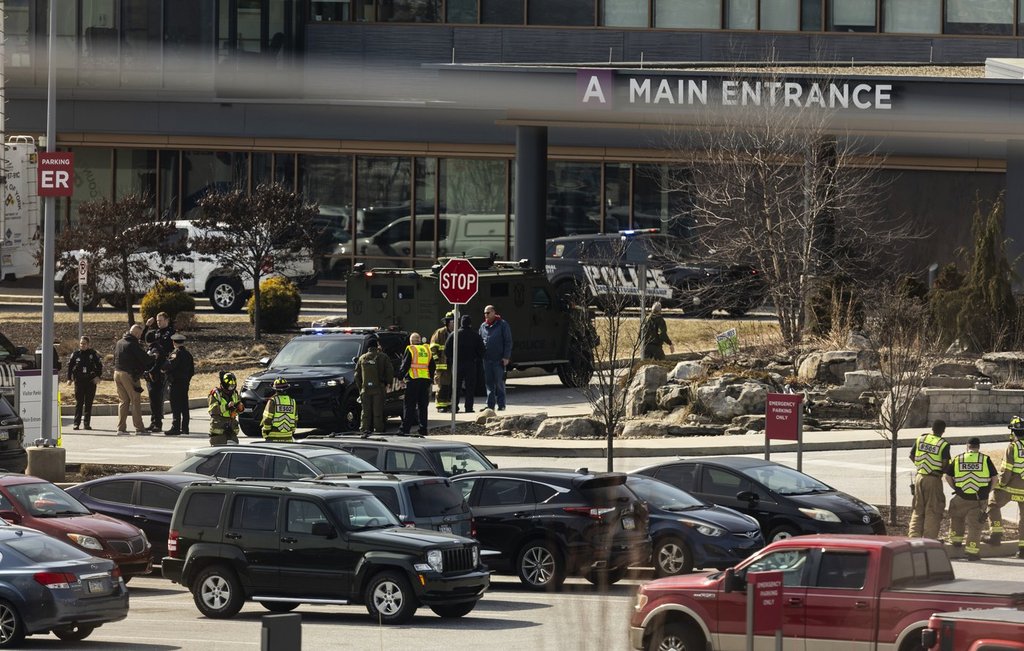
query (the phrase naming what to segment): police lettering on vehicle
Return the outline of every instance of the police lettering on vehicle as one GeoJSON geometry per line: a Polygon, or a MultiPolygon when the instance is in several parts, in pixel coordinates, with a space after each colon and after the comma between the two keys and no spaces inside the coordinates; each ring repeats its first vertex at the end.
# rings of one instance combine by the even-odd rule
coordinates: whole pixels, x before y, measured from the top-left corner
{"type": "MultiPolygon", "coordinates": [[[[582,265],[588,288],[593,295],[597,296],[614,293],[636,296],[640,296],[640,277],[639,270],[634,267],[611,267],[599,265],[582,265]]],[[[648,268],[646,272],[646,285],[644,289],[644,296],[670,299],[673,295],[673,291],[662,270],[655,268],[648,268]]]]}

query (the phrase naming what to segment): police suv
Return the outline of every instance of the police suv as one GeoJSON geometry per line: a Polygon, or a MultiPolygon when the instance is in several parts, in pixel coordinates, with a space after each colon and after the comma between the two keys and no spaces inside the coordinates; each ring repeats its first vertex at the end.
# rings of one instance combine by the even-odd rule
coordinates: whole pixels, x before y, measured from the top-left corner
{"type": "Polygon", "coordinates": [[[584,295],[589,304],[608,311],[623,306],[638,306],[642,292],[647,306],[658,300],[665,307],[679,307],[691,316],[708,316],[715,310],[723,310],[734,316],[740,316],[763,303],[766,288],[763,279],[753,267],[741,265],[724,265],[699,260],[692,252],[692,245],[688,239],[663,233],[658,228],[621,230],[617,233],[582,235],[547,239],[546,268],[548,279],[563,296],[584,295]]]}
{"type": "MultiPolygon", "coordinates": [[[[240,394],[246,410],[238,416],[240,428],[246,436],[257,438],[261,436],[260,422],[265,404],[275,379],[284,378],[289,384],[288,394],[297,402],[298,427],[322,429],[329,432],[360,430],[359,391],[354,382],[356,360],[367,351],[367,342],[372,336],[378,339],[380,350],[390,357],[397,373],[402,354],[408,341],[408,332],[396,330],[382,330],[375,327],[315,327],[301,329],[301,334],[288,342],[275,357],[259,360],[267,369],[246,378],[240,394]]],[[[400,415],[404,390],[396,379],[387,389],[384,411],[385,416],[400,415]]]]}

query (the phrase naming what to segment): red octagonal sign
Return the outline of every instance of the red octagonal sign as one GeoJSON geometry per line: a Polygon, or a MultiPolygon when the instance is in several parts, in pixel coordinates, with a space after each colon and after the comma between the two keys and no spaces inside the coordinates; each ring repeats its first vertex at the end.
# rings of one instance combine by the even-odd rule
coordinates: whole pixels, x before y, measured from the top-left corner
{"type": "Polygon", "coordinates": [[[440,291],[447,301],[455,305],[467,304],[476,294],[478,290],[478,272],[468,260],[454,258],[447,261],[440,271],[440,291]]]}

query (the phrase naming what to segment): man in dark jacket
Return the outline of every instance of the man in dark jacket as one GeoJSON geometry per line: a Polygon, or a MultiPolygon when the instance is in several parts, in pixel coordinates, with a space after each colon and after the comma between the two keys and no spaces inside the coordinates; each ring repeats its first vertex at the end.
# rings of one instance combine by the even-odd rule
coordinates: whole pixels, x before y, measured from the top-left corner
{"type": "Polygon", "coordinates": [[[144,329],[136,323],[115,346],[114,357],[114,379],[119,400],[117,435],[128,435],[126,428],[127,417],[130,410],[136,435],[148,435],[141,414],[141,379],[144,373],[151,365],[151,360],[139,341],[144,329]]]}
{"type": "MultiPolygon", "coordinates": [[[[474,412],[474,398],[477,379],[477,368],[483,359],[484,345],[479,333],[473,328],[471,316],[463,315],[460,320],[460,328],[458,332],[458,366],[454,372],[456,395],[454,403],[456,411],[464,396],[465,411],[470,413],[474,412]]],[[[448,359],[449,368],[454,368],[455,358],[454,352],[455,346],[455,333],[451,333],[448,337],[445,346],[445,353],[448,359]]]]}
{"type": "Polygon", "coordinates": [[[151,317],[146,322],[143,339],[149,346],[148,353],[153,360],[146,372],[147,386],[149,397],[151,416],[149,431],[154,432],[161,432],[164,401],[165,378],[164,371],[164,363],[173,349],[172,337],[175,331],[166,312],[159,312],[155,318],[151,317]]]}
{"type": "Polygon", "coordinates": [[[186,336],[176,333],[171,336],[173,349],[164,364],[164,374],[169,384],[169,394],[172,422],[171,428],[163,433],[168,436],[189,435],[189,416],[188,395],[190,382],[195,373],[194,360],[192,355],[185,347],[186,336]]]}
{"type": "Polygon", "coordinates": [[[83,335],[80,340],[80,349],[72,353],[68,366],[68,381],[74,385],[75,405],[75,411],[73,429],[78,430],[81,423],[85,430],[91,430],[91,411],[98,383],[102,374],[102,362],[97,352],[92,348],[90,338],[83,335]]]}
{"type": "Polygon", "coordinates": [[[505,374],[507,366],[510,360],[512,348],[512,336],[510,326],[496,311],[493,305],[487,305],[484,311],[484,323],[480,325],[479,333],[484,345],[483,365],[485,382],[487,390],[487,407],[493,410],[496,406],[498,411],[503,411],[506,407],[505,374]]]}

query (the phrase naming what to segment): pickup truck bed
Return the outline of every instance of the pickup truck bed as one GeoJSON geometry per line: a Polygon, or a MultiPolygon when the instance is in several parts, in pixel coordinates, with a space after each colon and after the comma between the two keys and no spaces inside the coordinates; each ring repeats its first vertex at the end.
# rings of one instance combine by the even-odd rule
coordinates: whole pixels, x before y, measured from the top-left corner
{"type": "Polygon", "coordinates": [[[954,580],[909,586],[905,588],[893,588],[887,591],[891,593],[918,593],[960,595],[995,596],[1008,597],[1024,604],[1024,584],[1018,581],[963,579],[954,580]]]}

